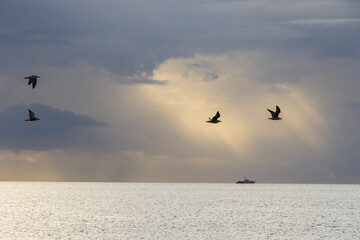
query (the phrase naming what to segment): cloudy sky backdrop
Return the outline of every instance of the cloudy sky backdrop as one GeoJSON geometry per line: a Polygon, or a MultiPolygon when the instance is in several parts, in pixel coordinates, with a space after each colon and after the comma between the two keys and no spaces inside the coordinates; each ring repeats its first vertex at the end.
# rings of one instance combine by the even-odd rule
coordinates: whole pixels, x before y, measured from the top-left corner
{"type": "Polygon", "coordinates": [[[360,2],[353,0],[222,0],[156,0],[152,1],[140,0],[32,0],[1,0],[0,5],[0,180],[63,181],[131,181],[154,182],[233,182],[246,176],[261,182],[288,183],[360,183],[360,2]],[[270,121],[266,108],[275,109],[276,104],[281,106],[283,121],[270,121]],[[23,78],[32,74],[39,75],[38,86],[33,90],[23,78]],[[28,107],[42,120],[35,122],[25,122],[28,107]],[[216,125],[206,123],[219,109],[222,122],[216,125]]]}

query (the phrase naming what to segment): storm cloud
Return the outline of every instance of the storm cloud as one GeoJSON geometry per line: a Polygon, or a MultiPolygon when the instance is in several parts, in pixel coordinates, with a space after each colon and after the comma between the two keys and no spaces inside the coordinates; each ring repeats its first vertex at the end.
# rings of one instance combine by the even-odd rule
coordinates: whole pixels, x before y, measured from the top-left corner
{"type": "Polygon", "coordinates": [[[1,150],[46,150],[53,149],[76,148],[82,146],[99,144],[99,139],[98,142],[94,132],[94,128],[107,126],[104,122],[94,120],[87,116],[79,115],[69,111],[64,111],[42,104],[34,104],[28,105],[23,104],[8,106],[4,111],[0,113],[0,142],[1,150]],[[23,120],[28,118],[28,109],[32,110],[40,120],[35,122],[26,122],[23,120]]]}
{"type": "Polygon", "coordinates": [[[4,180],[111,181],[233,182],[244,175],[263,182],[360,183],[359,143],[360,139],[359,83],[360,45],[360,4],[356,1],[289,0],[169,1],[164,0],[146,1],[84,1],[5,0],[0,2],[0,174],[4,180]],[[281,107],[283,121],[274,123],[268,120],[267,108],[274,108],[276,104],[281,107]],[[23,77],[33,74],[41,76],[35,90],[28,88],[23,77]],[[220,110],[222,123],[210,126],[204,121],[220,110]],[[42,121],[24,122],[30,107],[42,121]]]}

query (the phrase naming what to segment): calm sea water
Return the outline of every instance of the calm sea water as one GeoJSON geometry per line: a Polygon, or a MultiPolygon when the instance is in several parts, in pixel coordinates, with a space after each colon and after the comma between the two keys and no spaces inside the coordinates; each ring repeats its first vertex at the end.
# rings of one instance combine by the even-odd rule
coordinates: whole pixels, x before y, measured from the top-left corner
{"type": "Polygon", "coordinates": [[[112,183],[51,183],[29,182],[0,182],[0,239],[360,239],[360,185],[310,185],[260,184],[246,185],[224,184],[112,183]]]}

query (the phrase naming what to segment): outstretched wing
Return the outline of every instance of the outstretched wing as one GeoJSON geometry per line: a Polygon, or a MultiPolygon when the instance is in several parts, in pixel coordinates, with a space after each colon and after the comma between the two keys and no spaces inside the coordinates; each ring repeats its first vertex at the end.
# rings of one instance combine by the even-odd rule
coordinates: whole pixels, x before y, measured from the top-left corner
{"type": "Polygon", "coordinates": [[[217,120],[220,116],[220,114],[218,110],[216,114],[212,119],[212,121],[217,121],[217,120]]]}
{"type": "Polygon", "coordinates": [[[29,114],[29,118],[32,119],[30,118],[35,118],[35,113],[33,112],[29,109],[28,108],[29,114]]]}
{"type": "Polygon", "coordinates": [[[220,114],[218,110],[215,116],[217,120],[220,116],[220,114]]]}
{"type": "MultiPolygon", "coordinates": [[[[32,88],[34,89],[37,83],[37,78],[34,78],[32,81],[32,88]]],[[[30,80],[29,81],[30,83],[30,80]]]]}
{"type": "Polygon", "coordinates": [[[275,115],[278,116],[279,115],[281,111],[279,107],[277,106],[276,105],[276,110],[275,115]]]}
{"type": "Polygon", "coordinates": [[[275,112],[269,109],[267,109],[271,114],[273,118],[275,113],[275,112]]]}

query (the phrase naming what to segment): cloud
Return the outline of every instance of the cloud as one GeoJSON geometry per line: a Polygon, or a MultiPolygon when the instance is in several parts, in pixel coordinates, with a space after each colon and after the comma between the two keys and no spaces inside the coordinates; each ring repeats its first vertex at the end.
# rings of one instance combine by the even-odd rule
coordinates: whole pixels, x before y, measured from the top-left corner
{"type": "Polygon", "coordinates": [[[358,18],[351,18],[353,19],[345,18],[339,18],[337,19],[308,19],[296,20],[290,21],[290,23],[295,25],[310,26],[320,26],[327,27],[341,25],[358,24],[360,23],[360,19],[358,18]]]}
{"type": "Polygon", "coordinates": [[[36,149],[40,150],[51,149],[78,148],[82,146],[97,144],[98,140],[95,134],[95,128],[107,126],[104,122],[96,121],[86,116],[76,114],[72,112],[55,109],[43,104],[34,104],[28,105],[22,104],[20,105],[12,105],[6,108],[0,115],[0,141],[2,150],[9,149],[13,150],[36,149]],[[28,118],[28,113],[27,109],[31,109],[41,120],[36,122],[26,122],[23,120],[28,118]]]}
{"type": "Polygon", "coordinates": [[[1,175],[6,179],[31,179],[131,181],[170,181],[233,182],[244,175],[266,182],[360,182],[359,177],[355,170],[359,169],[357,144],[359,137],[358,127],[359,111],[355,106],[359,103],[359,43],[358,4],[354,1],[330,1],[314,0],[294,1],[289,5],[287,0],[273,1],[172,1],[158,0],[150,1],[47,1],[5,1],[1,1],[0,16],[0,111],[1,175]],[[283,119],[281,123],[269,122],[267,109],[280,105],[283,119]],[[41,76],[35,90],[29,88],[23,78],[31,73],[41,76]],[[28,107],[25,103],[46,103],[29,106],[41,120],[33,123],[25,122],[28,107]],[[204,122],[218,110],[222,113],[222,124],[210,125],[204,122]]]}
{"type": "Polygon", "coordinates": [[[197,143],[209,144],[212,140],[217,153],[223,156],[218,159],[205,153],[199,158],[187,159],[193,164],[203,158],[209,168],[214,167],[212,174],[216,175],[215,166],[219,167],[227,159],[233,159],[226,162],[235,169],[241,169],[281,183],[285,178],[292,182],[333,182],[350,177],[357,177],[351,169],[358,169],[360,165],[356,163],[358,152],[352,142],[360,137],[356,121],[360,116],[352,107],[346,106],[348,99],[358,99],[356,92],[346,86],[354,86],[356,79],[356,62],[342,59],[323,61],[319,65],[318,60],[309,58],[304,55],[295,57],[291,55],[285,56],[261,52],[237,52],[237,53],[214,56],[198,55],[193,58],[171,59],[158,67],[153,76],[159,79],[173,77],[169,84],[160,90],[150,86],[144,86],[151,95],[151,99],[166,112],[176,116],[179,130],[188,135],[190,139],[197,139],[197,143]],[[206,62],[223,73],[222,77],[216,81],[206,82],[198,81],[202,76],[193,74],[189,69],[199,69],[200,62],[206,62]],[[218,110],[221,112],[223,123],[212,129],[198,119],[205,119],[218,110]],[[274,108],[276,104],[281,106],[283,121],[279,124],[269,121],[266,108],[274,108]],[[343,142],[341,136],[351,136],[349,142],[343,142]],[[297,81],[292,84],[287,79],[297,77],[297,81]],[[270,60],[278,66],[264,64],[270,60]],[[340,166],[346,160],[350,165],[340,166]],[[264,72],[259,74],[259,65],[264,72]],[[283,176],[283,180],[273,176],[283,176]],[[337,121],[332,118],[338,116],[337,121]],[[345,120],[347,127],[343,126],[345,120]],[[278,75],[278,70],[282,76],[278,75]]]}
{"type": "Polygon", "coordinates": [[[218,74],[214,71],[215,72],[206,72],[206,76],[204,77],[204,81],[213,81],[219,78],[218,74]]]}
{"type": "MultiPolygon", "coordinates": [[[[57,108],[35,105],[30,107],[42,119],[30,127],[22,120],[27,117],[27,105],[15,105],[3,111],[0,118],[9,120],[4,126],[14,119],[20,119],[10,131],[2,129],[13,143],[4,147],[2,153],[6,158],[0,159],[13,172],[12,176],[3,172],[4,179],[52,179],[64,181],[140,181],[233,182],[244,175],[251,176],[260,182],[357,182],[358,176],[352,169],[358,169],[356,144],[351,144],[358,136],[356,119],[359,119],[357,86],[358,63],[348,59],[332,59],[324,60],[314,59],[306,55],[283,55],[270,52],[244,52],[240,51],[216,55],[197,55],[187,58],[171,58],[154,69],[152,79],[168,82],[164,85],[148,84],[118,84],[113,80],[122,77],[90,65],[75,66],[71,68],[49,69],[48,79],[43,78],[35,93],[29,90],[25,83],[11,90],[16,92],[23,88],[29,93],[29,100],[35,99],[45,101],[57,108]],[[74,112],[81,112],[84,118],[78,119],[79,114],[64,114],[69,121],[64,120],[65,126],[60,127],[66,134],[59,133],[53,125],[57,121],[50,120],[46,129],[34,131],[48,118],[55,119],[63,115],[59,109],[70,109],[74,112]],[[266,108],[274,108],[276,104],[281,106],[283,122],[269,121],[266,108]],[[218,109],[221,113],[222,124],[210,125],[204,122],[214,114],[218,109]],[[215,81],[203,81],[206,72],[221,72],[221,76],[215,81]],[[28,137],[38,133],[37,145],[32,145],[28,137]],[[60,80],[62,75],[72,75],[71,79],[60,80]],[[12,112],[12,108],[17,110],[16,118],[12,112]],[[51,110],[55,113],[48,115],[44,113],[51,110]],[[105,124],[92,119],[101,119],[105,124]],[[25,170],[32,169],[33,175],[25,170]],[[66,90],[67,98],[62,96],[66,90]],[[75,127],[70,122],[76,122],[75,127]],[[93,116],[88,118],[83,115],[93,116]]],[[[11,87],[12,81],[6,79],[5,86],[11,87]]]]}
{"type": "Polygon", "coordinates": [[[145,76],[132,76],[130,77],[121,77],[120,83],[125,84],[146,84],[161,85],[165,85],[169,82],[165,80],[163,81],[155,80],[145,76]]]}
{"type": "MultiPolygon", "coordinates": [[[[166,59],[174,57],[189,57],[195,54],[215,54],[240,50],[264,49],[278,51],[313,51],[317,48],[333,49],[333,44],[354,49],[359,47],[357,31],[344,30],[329,37],[329,32],[325,29],[310,32],[299,28],[299,24],[346,24],[358,22],[358,18],[353,17],[345,10],[353,8],[355,3],[326,3],[322,1],[302,1],[291,5],[270,1],[197,1],[187,2],[177,1],[173,3],[160,0],[151,3],[124,1],[116,2],[112,1],[90,2],[81,0],[75,3],[59,1],[48,2],[36,1],[31,3],[27,1],[13,2],[3,0],[0,17],[0,22],[7,23],[0,26],[0,43],[4,48],[0,62],[1,72],[17,72],[18,68],[26,66],[36,69],[44,65],[53,66],[68,66],[78,62],[85,62],[91,65],[104,68],[119,75],[130,77],[144,72],[151,76],[153,70],[166,59]],[[347,17],[318,19],[318,16],[327,16],[334,12],[347,17]],[[342,37],[349,34],[354,35],[351,39],[342,37]],[[293,22],[293,24],[282,24],[285,22],[293,22]],[[189,2],[192,7],[188,9],[189,2]]],[[[335,56],[341,52],[336,50],[335,56]]]]}

